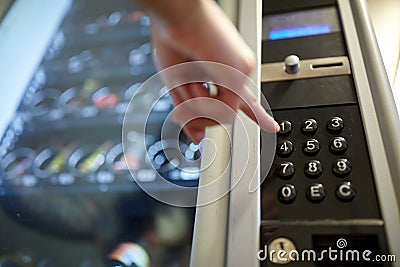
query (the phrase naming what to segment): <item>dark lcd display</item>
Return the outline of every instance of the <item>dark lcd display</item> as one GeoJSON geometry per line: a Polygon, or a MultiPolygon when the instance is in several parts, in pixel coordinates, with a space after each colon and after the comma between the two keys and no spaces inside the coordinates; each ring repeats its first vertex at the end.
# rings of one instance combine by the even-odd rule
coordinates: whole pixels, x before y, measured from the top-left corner
{"type": "Polygon", "coordinates": [[[293,38],[316,35],[326,34],[340,31],[338,16],[335,7],[327,7],[323,8],[287,13],[264,16],[263,19],[263,23],[262,40],[276,40],[293,38]]]}

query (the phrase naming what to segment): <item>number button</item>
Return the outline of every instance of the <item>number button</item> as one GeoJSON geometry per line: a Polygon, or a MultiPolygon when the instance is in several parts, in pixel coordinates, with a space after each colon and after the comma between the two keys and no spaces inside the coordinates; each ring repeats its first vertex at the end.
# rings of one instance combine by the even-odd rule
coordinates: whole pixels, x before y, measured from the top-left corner
{"type": "Polygon", "coordinates": [[[279,164],[276,170],[276,174],[283,179],[290,179],[295,173],[295,167],[293,163],[291,162],[283,162],[279,164]]]}
{"type": "Polygon", "coordinates": [[[313,119],[307,119],[302,123],[301,128],[302,133],[306,135],[313,135],[317,131],[318,127],[317,121],[313,119]]]}
{"type": "Polygon", "coordinates": [[[341,117],[335,116],[337,117],[332,117],[328,120],[327,125],[327,130],[332,133],[339,133],[343,130],[344,126],[344,121],[341,117]]]}
{"type": "Polygon", "coordinates": [[[342,154],[347,150],[348,146],[348,144],[345,138],[341,137],[336,137],[332,139],[330,143],[330,147],[329,148],[332,153],[337,154],[337,155],[342,154]]]}
{"type": "Polygon", "coordinates": [[[290,121],[285,120],[283,121],[279,124],[280,126],[280,131],[278,133],[279,136],[286,136],[290,135],[290,134],[292,131],[292,125],[290,121]]]}
{"type": "Polygon", "coordinates": [[[294,185],[290,184],[284,184],[278,191],[278,198],[281,202],[286,204],[290,203],[294,201],[297,195],[294,185]]]}
{"type": "Polygon", "coordinates": [[[333,164],[332,169],[333,173],[337,176],[342,177],[346,176],[351,172],[352,168],[350,162],[346,159],[339,159],[333,164]]]}
{"type": "Polygon", "coordinates": [[[318,154],[318,153],[320,150],[320,143],[315,139],[308,139],[303,145],[303,150],[304,154],[311,156],[318,154]]]}
{"type": "Polygon", "coordinates": [[[306,193],[307,198],[312,202],[320,202],[325,198],[326,194],[326,193],[325,189],[323,185],[319,183],[314,183],[316,184],[312,184],[308,189],[306,193]]]}
{"type": "Polygon", "coordinates": [[[287,140],[283,140],[279,142],[278,143],[276,148],[277,154],[281,157],[288,157],[293,153],[294,147],[291,141],[287,140]]]}
{"type": "Polygon", "coordinates": [[[344,182],[340,184],[339,184],[336,189],[336,195],[338,199],[344,202],[350,201],[354,199],[356,195],[356,192],[354,188],[350,182],[344,182]]]}
{"type": "Polygon", "coordinates": [[[320,176],[322,174],[323,170],[322,164],[317,160],[312,160],[305,164],[304,171],[305,175],[310,178],[316,178],[320,176]]]}

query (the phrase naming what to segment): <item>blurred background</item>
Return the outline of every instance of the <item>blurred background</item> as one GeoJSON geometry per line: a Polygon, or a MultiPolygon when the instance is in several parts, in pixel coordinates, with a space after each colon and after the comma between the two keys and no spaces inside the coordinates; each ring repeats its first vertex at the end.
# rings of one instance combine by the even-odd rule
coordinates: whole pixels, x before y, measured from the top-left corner
{"type": "Polygon", "coordinates": [[[160,133],[161,127],[172,107],[168,92],[161,88],[156,103],[146,91],[136,95],[135,110],[129,122],[133,129],[147,117],[147,107],[152,107],[145,129],[128,131],[124,158],[121,140],[124,115],[129,102],[143,82],[156,72],[152,59],[152,49],[150,41],[150,18],[130,0],[44,0],[39,2],[27,0],[0,1],[0,48],[1,96],[0,129],[2,137],[0,144],[0,266],[139,266],[188,266],[195,208],[177,208],[158,202],[141,190],[136,181],[140,181],[148,192],[171,194],[179,198],[185,197],[180,188],[172,186],[193,187],[198,185],[200,149],[181,132],[178,140],[172,135],[161,141],[160,133]],[[160,183],[165,178],[170,184],[160,183]],[[130,175],[125,158],[130,168],[130,175]]]}

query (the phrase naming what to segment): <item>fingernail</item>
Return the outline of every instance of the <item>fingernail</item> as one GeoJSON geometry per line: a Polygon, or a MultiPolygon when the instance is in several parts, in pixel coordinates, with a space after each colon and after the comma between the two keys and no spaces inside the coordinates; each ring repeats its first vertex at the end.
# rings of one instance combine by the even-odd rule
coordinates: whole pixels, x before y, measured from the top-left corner
{"type": "Polygon", "coordinates": [[[200,132],[202,131],[194,133],[193,139],[194,138],[195,140],[194,141],[198,144],[200,143],[203,138],[204,140],[204,134],[205,136],[204,132],[200,132]]]}
{"type": "Polygon", "coordinates": [[[280,131],[280,126],[275,120],[274,123],[275,131],[276,133],[280,131]]]}

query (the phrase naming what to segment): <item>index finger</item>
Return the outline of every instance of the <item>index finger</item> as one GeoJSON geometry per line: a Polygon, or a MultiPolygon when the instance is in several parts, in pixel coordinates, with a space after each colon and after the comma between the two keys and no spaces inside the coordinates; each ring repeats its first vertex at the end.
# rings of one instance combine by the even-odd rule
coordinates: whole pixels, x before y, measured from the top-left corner
{"type": "Polygon", "coordinates": [[[241,103],[239,107],[246,115],[261,127],[265,131],[274,133],[280,131],[280,126],[259,102],[255,96],[250,90],[247,86],[243,86],[243,88],[238,95],[241,103]]]}

